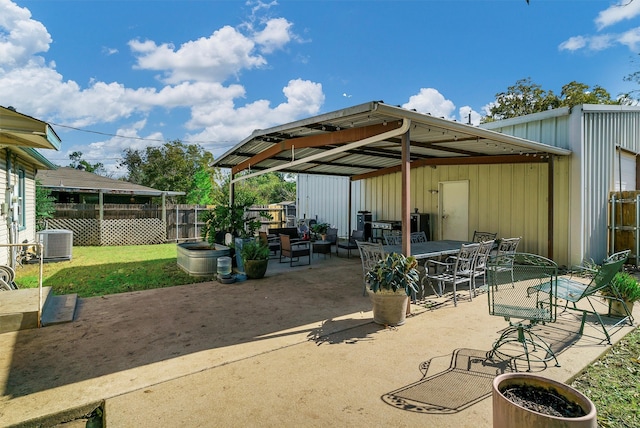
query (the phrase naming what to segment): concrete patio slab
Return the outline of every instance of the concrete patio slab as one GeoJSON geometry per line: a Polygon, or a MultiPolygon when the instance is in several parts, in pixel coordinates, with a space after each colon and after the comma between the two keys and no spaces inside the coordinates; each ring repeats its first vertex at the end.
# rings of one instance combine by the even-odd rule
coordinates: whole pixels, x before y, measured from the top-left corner
{"type": "MultiPolygon", "coordinates": [[[[412,305],[413,314],[401,328],[387,328],[372,323],[371,304],[362,294],[362,276],[359,258],[313,259],[311,266],[289,269],[272,260],[266,278],[234,284],[204,283],[78,300],[76,318],[73,322],[0,335],[0,426],[51,426],[83,415],[96,406],[104,404],[104,420],[107,427],[154,426],[420,426],[491,427],[491,398],[484,398],[450,414],[403,408],[382,399],[386,395],[423,379],[420,367],[429,362],[428,376],[448,368],[452,353],[459,347],[486,353],[507,323],[501,318],[488,315],[486,296],[453,304],[440,298],[412,305]]],[[[582,337],[576,336],[576,317],[568,314],[543,332],[562,351],[558,356],[561,367],[534,367],[552,379],[567,381],[609,348],[591,325],[582,337]]],[[[451,387],[451,393],[466,394],[464,385],[451,387]]],[[[632,328],[627,326],[613,336],[616,341],[632,328]]]]}

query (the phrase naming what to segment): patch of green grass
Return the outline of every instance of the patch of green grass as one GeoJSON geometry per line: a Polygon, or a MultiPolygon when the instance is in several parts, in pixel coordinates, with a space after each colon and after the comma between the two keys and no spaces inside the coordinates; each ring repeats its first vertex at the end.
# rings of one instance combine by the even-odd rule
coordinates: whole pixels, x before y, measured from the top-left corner
{"type": "MultiPolygon", "coordinates": [[[[211,278],[191,277],[178,267],[176,261],[177,250],[176,243],[159,245],[104,247],[74,247],[71,261],[49,262],[44,264],[43,286],[52,287],[55,294],[77,293],[79,297],[88,297],[202,282],[211,278]]],[[[39,264],[28,264],[16,269],[16,282],[20,288],[34,288],[38,286],[39,264]]]]}
{"type": "Polygon", "coordinates": [[[606,428],[640,427],[640,329],[636,328],[622,339],[601,357],[575,377],[571,385],[590,398],[596,406],[599,426],[606,428]]]}

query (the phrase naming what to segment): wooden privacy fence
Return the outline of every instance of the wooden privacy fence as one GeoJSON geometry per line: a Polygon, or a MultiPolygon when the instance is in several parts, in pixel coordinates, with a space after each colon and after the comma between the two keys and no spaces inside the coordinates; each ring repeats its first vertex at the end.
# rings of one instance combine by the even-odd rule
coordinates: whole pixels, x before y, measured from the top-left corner
{"type": "Polygon", "coordinates": [[[639,262],[640,256],[640,191],[625,191],[621,192],[611,192],[609,202],[609,255],[623,250],[630,249],[631,253],[629,257],[629,262],[633,262],[636,266],[640,266],[639,262]]]}
{"type": "MultiPolygon", "coordinates": [[[[64,229],[73,231],[73,246],[95,246],[140,245],[199,240],[203,224],[200,220],[202,213],[212,208],[208,206],[179,204],[166,206],[164,211],[162,205],[150,204],[146,205],[134,204],[104,204],[101,212],[99,204],[55,204],[54,218],[48,220],[48,229],[64,229]]],[[[288,221],[282,206],[276,205],[251,207],[247,212],[247,218],[259,218],[263,223],[262,230],[266,231],[268,227],[279,227],[288,221]],[[273,218],[272,220],[260,217],[261,210],[269,212],[273,218]]]]}

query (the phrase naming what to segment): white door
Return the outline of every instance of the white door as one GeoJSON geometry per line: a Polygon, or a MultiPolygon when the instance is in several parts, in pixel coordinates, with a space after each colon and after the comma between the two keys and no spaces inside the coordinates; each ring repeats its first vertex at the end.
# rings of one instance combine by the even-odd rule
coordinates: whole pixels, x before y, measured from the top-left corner
{"type": "Polygon", "coordinates": [[[469,241],[468,227],[469,189],[469,181],[459,181],[443,182],[439,183],[439,221],[440,239],[445,240],[452,240],[469,241]]]}
{"type": "Polygon", "coordinates": [[[613,191],[624,191],[635,190],[636,184],[636,157],[634,154],[618,149],[617,148],[614,170],[614,187],[613,191]]]}

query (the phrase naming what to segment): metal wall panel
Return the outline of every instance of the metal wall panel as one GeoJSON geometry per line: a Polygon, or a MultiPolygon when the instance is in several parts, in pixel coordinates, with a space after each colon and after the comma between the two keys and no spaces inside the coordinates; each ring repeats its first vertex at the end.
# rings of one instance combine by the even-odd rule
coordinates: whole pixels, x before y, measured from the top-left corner
{"type": "Polygon", "coordinates": [[[608,215],[607,202],[610,192],[615,190],[615,178],[616,146],[635,153],[640,153],[640,111],[584,111],[583,115],[582,160],[582,192],[583,222],[582,232],[585,238],[582,258],[600,261],[607,256],[608,244],[608,215]]]}
{"type": "MultiPolygon", "coordinates": [[[[544,255],[548,253],[548,226],[547,222],[548,204],[548,165],[544,163],[526,164],[472,165],[424,167],[411,170],[411,207],[422,213],[431,213],[434,236],[439,235],[438,214],[438,182],[469,180],[469,238],[475,230],[492,231],[497,232],[499,237],[523,237],[519,250],[544,255]]],[[[362,209],[371,210],[374,219],[396,220],[401,218],[401,173],[394,174],[363,180],[362,209]]],[[[555,196],[554,259],[561,264],[567,264],[568,254],[566,241],[568,209],[566,184],[568,180],[568,160],[556,157],[554,167],[555,196]]]]}
{"type": "MultiPolygon", "coordinates": [[[[314,219],[319,222],[324,222],[338,228],[339,236],[347,236],[349,227],[349,215],[348,208],[349,186],[360,187],[350,184],[350,179],[345,177],[304,174],[297,174],[297,210],[299,219],[306,218],[314,219]]],[[[353,211],[351,220],[352,224],[351,229],[355,228],[355,214],[359,208],[353,211]]],[[[354,208],[357,204],[353,192],[352,194],[354,208]]]]}

